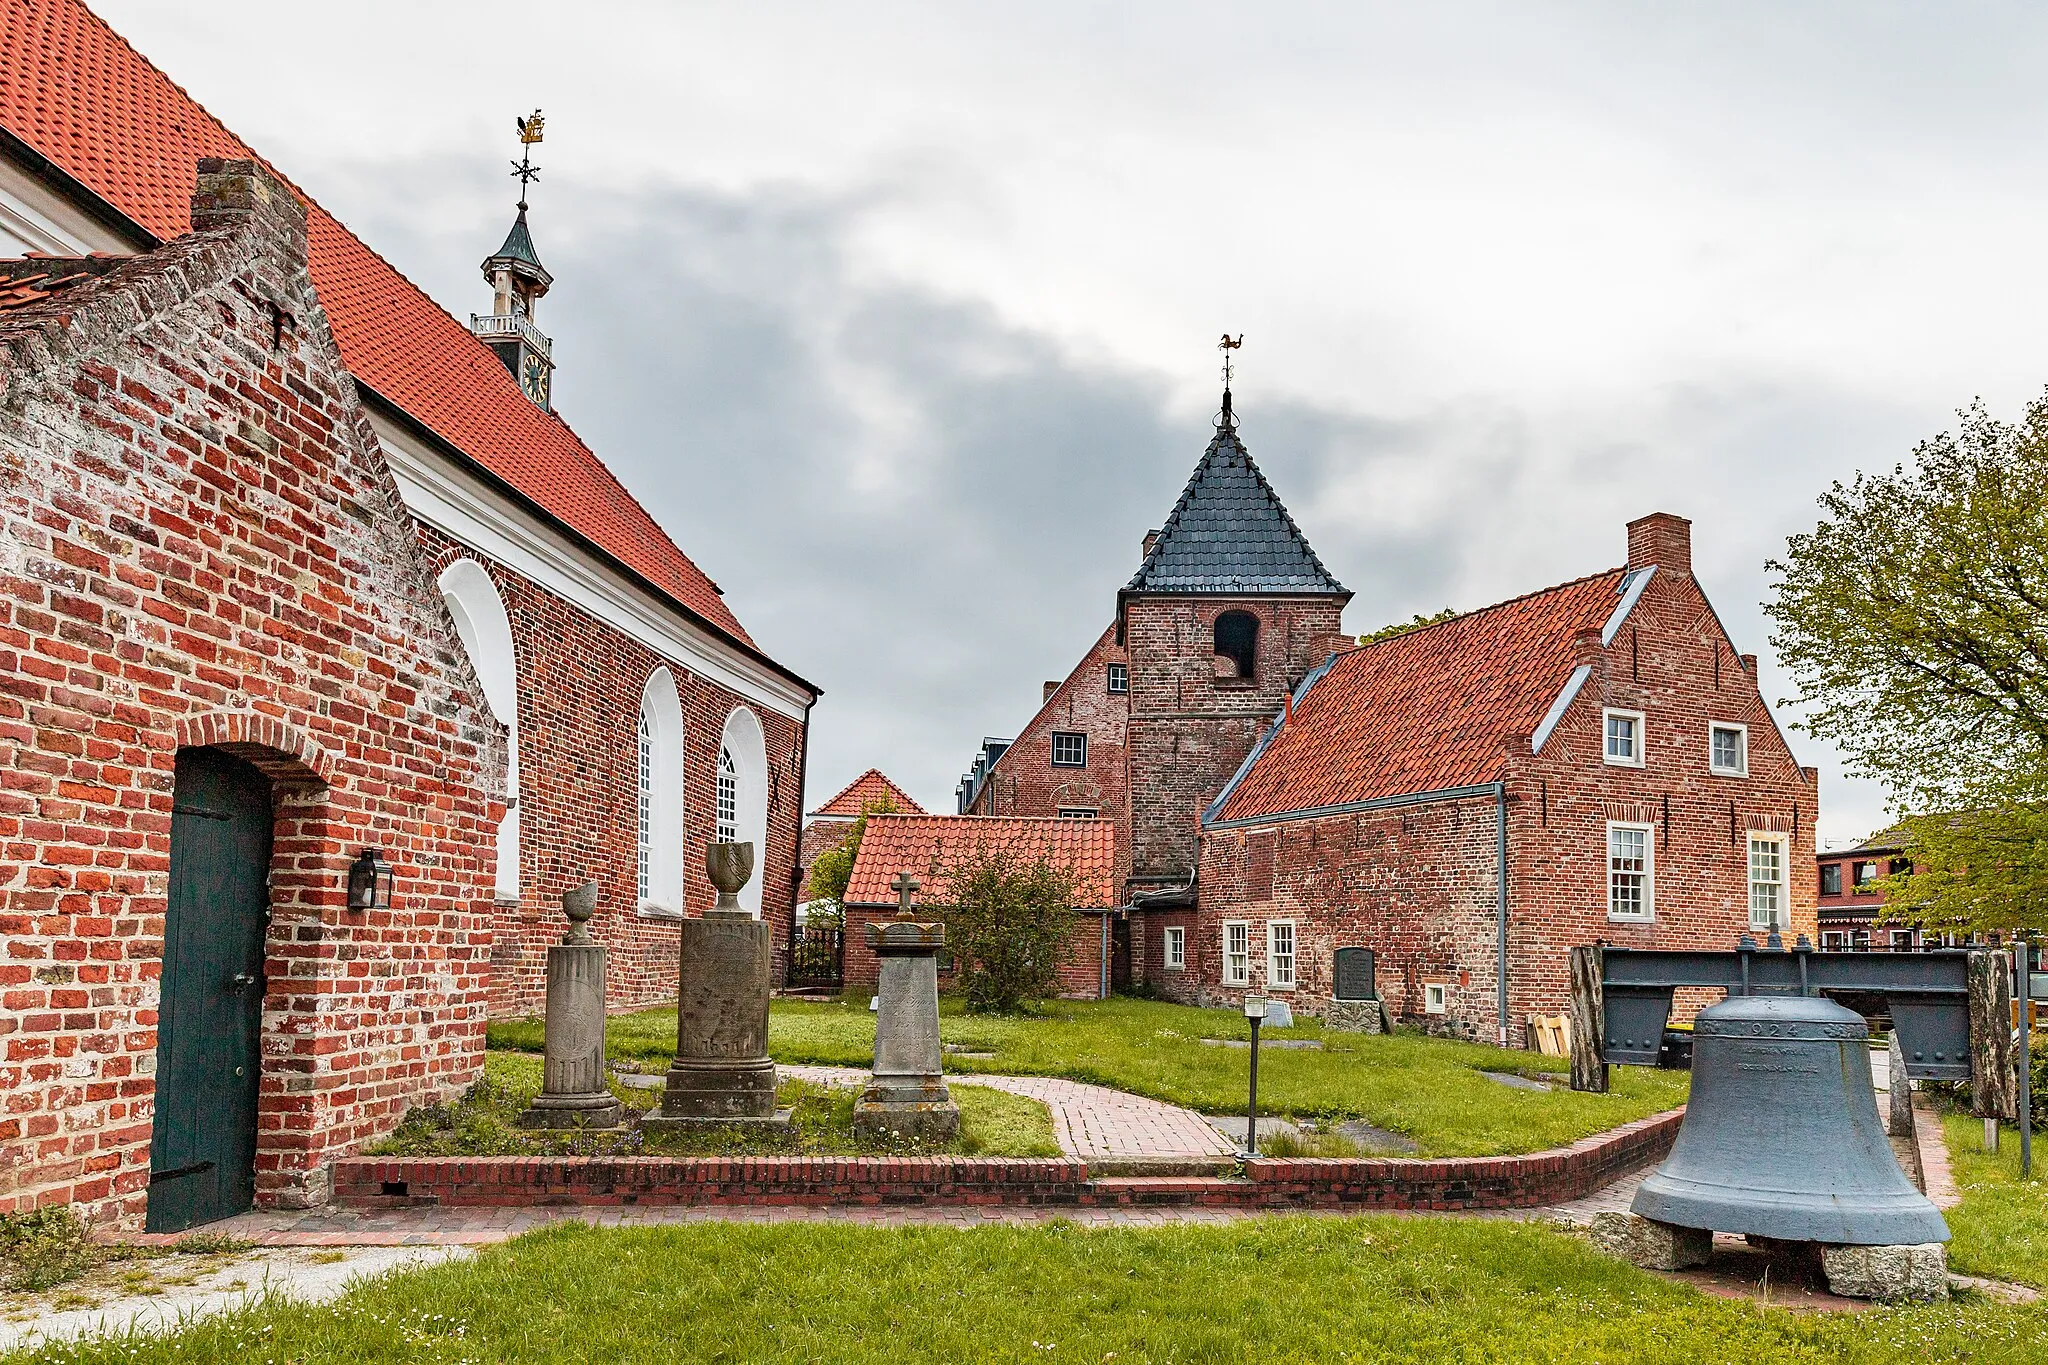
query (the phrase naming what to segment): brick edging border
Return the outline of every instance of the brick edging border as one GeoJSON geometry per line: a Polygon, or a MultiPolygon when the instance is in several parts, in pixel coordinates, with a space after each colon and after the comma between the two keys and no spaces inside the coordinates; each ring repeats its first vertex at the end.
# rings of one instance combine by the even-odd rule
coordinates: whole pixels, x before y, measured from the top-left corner
{"type": "Polygon", "coordinates": [[[1092,1176],[1080,1159],[783,1157],[711,1158],[635,1157],[350,1157],[333,1163],[333,1201],[359,1207],[449,1206],[478,1207],[673,1205],[1204,1207],[1244,1210],[1360,1208],[1460,1211],[1533,1207],[1576,1199],[1665,1154],[1676,1139],[1682,1108],[1617,1127],[1562,1148],[1525,1155],[1466,1158],[1254,1159],[1244,1162],[1244,1176],[1147,1177],[1092,1176]]]}

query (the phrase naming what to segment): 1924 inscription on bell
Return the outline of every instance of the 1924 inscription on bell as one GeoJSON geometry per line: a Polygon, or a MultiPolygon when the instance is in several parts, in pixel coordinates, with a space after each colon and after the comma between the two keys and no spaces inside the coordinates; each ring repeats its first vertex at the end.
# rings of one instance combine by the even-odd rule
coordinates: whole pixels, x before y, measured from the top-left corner
{"type": "Polygon", "coordinates": [[[1333,967],[1334,985],[1334,998],[1341,1001],[1369,1001],[1377,998],[1375,953],[1371,949],[1360,947],[1346,947],[1335,950],[1333,967]]]}

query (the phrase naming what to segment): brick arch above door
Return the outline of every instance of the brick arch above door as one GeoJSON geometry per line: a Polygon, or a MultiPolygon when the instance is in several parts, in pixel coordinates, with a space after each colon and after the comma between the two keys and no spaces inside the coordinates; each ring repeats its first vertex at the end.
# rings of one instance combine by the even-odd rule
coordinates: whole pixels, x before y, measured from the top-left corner
{"type": "Polygon", "coordinates": [[[175,728],[178,747],[214,747],[246,761],[280,785],[301,788],[330,786],[334,780],[335,762],[333,755],[300,729],[276,717],[246,709],[211,711],[179,719],[175,728]]]}

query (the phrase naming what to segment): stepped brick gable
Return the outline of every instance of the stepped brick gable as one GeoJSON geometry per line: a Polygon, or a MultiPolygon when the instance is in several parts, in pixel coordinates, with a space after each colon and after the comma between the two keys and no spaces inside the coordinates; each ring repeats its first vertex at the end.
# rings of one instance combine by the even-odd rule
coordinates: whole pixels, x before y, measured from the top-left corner
{"type": "Polygon", "coordinates": [[[1249,987],[1288,993],[1311,1011],[1330,996],[1333,950],[1354,945],[1376,951],[1379,991],[1397,1017],[1443,1032],[1520,1044],[1528,1015],[1564,1010],[1569,947],[1598,940],[1638,947],[1729,947],[1742,932],[1816,933],[1813,839],[1818,774],[1798,765],[1758,691],[1755,656],[1737,654],[1691,570],[1689,522],[1661,513],[1630,523],[1627,565],[1342,653],[1315,673],[1206,817],[1190,971],[1170,987],[1190,999],[1232,999],[1249,987]],[[1243,957],[1224,960],[1236,937],[1243,957]]]}
{"type": "Polygon", "coordinates": [[[0,971],[0,1210],[62,1203],[133,1226],[148,1200],[177,756],[203,748],[252,764],[271,791],[268,923],[263,930],[255,1172],[257,1197],[293,1205],[325,1198],[326,1160],[392,1128],[407,1105],[451,1097],[481,1067],[490,949],[490,828],[502,811],[507,755],[344,365],[308,267],[305,210],[291,191],[250,160],[199,163],[187,234],[134,258],[10,263],[15,285],[0,305],[0,518],[0,620],[0,926],[8,945],[0,971]],[[345,891],[351,862],[364,847],[382,848],[395,873],[391,909],[350,910],[345,891]]]}

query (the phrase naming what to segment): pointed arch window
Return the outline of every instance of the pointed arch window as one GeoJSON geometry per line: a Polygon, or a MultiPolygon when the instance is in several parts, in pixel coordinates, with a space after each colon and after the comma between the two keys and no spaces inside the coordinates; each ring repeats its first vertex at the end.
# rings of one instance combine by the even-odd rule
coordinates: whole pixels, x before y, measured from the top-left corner
{"type": "Polygon", "coordinates": [[[738,842],[738,778],[737,767],[729,748],[721,748],[716,785],[717,840],[721,842],[738,842]]]}
{"type": "Polygon", "coordinates": [[[441,572],[436,583],[490,712],[507,730],[506,812],[496,831],[494,895],[501,903],[516,903],[520,897],[519,730],[516,656],[508,613],[490,573],[476,560],[458,557],[441,572]]]}
{"type": "Polygon", "coordinates": [[[763,729],[757,716],[743,705],[728,715],[723,729],[716,781],[716,826],[718,839],[755,844],[754,873],[738,894],[741,905],[758,917],[762,910],[762,889],[767,877],[767,811],[770,786],[763,729]]]}
{"type": "Polygon", "coordinates": [[[676,684],[667,667],[657,668],[645,683],[636,735],[638,907],[643,915],[677,917],[683,913],[684,817],[683,784],[683,719],[676,684]]]}

